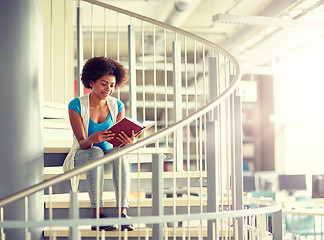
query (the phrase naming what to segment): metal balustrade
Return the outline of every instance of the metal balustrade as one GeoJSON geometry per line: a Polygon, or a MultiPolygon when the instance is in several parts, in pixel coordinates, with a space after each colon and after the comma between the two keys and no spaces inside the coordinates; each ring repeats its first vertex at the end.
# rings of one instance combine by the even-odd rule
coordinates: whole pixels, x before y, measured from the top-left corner
{"type": "MultiPolygon", "coordinates": [[[[77,239],[84,237],[93,237],[97,239],[116,238],[160,239],[164,238],[201,239],[265,239],[271,235],[268,225],[268,214],[272,213],[273,222],[272,231],[274,239],[282,239],[281,220],[281,205],[268,201],[263,201],[260,207],[255,209],[245,209],[244,206],[254,201],[259,204],[261,200],[251,200],[247,202],[243,199],[242,176],[242,140],[241,117],[241,99],[238,93],[238,86],[241,76],[239,64],[228,52],[205,39],[170,25],[94,0],[77,1],[76,10],[77,21],[75,26],[77,42],[76,72],[80,73],[84,60],[93,56],[106,56],[114,58],[127,66],[130,77],[129,83],[117,93],[117,97],[124,101],[129,108],[129,115],[140,120],[153,120],[157,122],[153,132],[147,133],[135,144],[121,148],[102,158],[54,177],[0,200],[0,229],[1,239],[5,239],[5,230],[11,228],[25,229],[25,239],[31,239],[30,232],[39,227],[44,228],[44,234],[51,239],[62,237],[77,239]],[[57,196],[53,192],[53,187],[60,183],[77,178],[81,174],[132,153],[137,153],[137,187],[133,191],[138,193],[131,201],[136,210],[131,219],[122,219],[120,215],[114,218],[100,219],[80,218],[80,209],[88,207],[88,201],[81,201],[79,192],[71,192],[68,199],[70,213],[68,218],[55,218],[57,196]],[[38,222],[28,220],[28,199],[36,193],[47,190],[46,198],[49,218],[38,222]],[[146,190],[141,181],[142,173],[141,153],[144,149],[153,149],[152,160],[152,182],[151,197],[144,197],[140,194],[146,190]],[[24,198],[25,210],[25,221],[5,220],[5,207],[11,203],[24,198]],[[135,224],[135,232],[120,231],[106,232],[90,231],[89,226],[135,224]],[[164,190],[165,171],[171,174],[172,187],[164,190]],[[171,149],[172,159],[167,161],[163,149],[171,149]],[[184,184],[179,186],[179,173],[186,174],[184,184]],[[151,207],[152,214],[143,213],[145,207],[151,207]],[[128,50],[119,48],[124,42],[128,42],[128,50]],[[197,184],[192,186],[192,175],[197,179],[197,184]]],[[[79,85],[77,93],[82,94],[82,89],[79,85]]]]}
{"type": "Polygon", "coordinates": [[[284,234],[286,237],[286,239],[324,239],[324,225],[323,220],[324,212],[321,207],[310,207],[312,208],[289,209],[283,209],[284,229],[284,234]]]}

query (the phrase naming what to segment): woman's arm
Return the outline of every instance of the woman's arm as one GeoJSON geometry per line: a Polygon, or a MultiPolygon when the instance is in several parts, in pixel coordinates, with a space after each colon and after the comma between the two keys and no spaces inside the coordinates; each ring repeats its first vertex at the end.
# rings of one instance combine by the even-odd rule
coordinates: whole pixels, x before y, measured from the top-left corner
{"type": "Polygon", "coordinates": [[[116,122],[117,122],[121,120],[125,117],[125,109],[123,108],[118,114],[116,118],[116,122]]]}
{"type": "Polygon", "coordinates": [[[81,117],[78,113],[73,110],[69,108],[69,117],[71,126],[75,136],[78,141],[81,148],[82,149],[86,149],[92,147],[93,143],[99,143],[103,141],[107,141],[112,139],[114,135],[111,131],[100,131],[93,134],[86,138],[83,122],[81,117]]]}

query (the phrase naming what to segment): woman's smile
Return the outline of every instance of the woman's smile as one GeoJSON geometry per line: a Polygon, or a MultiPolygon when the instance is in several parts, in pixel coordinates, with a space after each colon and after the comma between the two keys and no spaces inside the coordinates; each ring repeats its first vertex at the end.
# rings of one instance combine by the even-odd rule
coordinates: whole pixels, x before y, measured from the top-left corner
{"type": "Polygon", "coordinates": [[[116,77],[113,75],[105,75],[95,81],[92,85],[92,93],[98,97],[101,98],[106,98],[111,95],[112,95],[115,89],[116,81],[116,77]]]}

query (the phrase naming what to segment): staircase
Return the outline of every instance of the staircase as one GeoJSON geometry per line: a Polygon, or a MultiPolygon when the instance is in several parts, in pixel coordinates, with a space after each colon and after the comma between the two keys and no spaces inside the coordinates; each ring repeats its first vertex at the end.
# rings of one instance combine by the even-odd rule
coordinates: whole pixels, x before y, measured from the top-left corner
{"type": "MultiPolygon", "coordinates": [[[[199,213],[201,209],[201,201],[203,205],[203,211],[206,211],[207,201],[207,190],[205,186],[200,190],[200,176],[206,182],[207,172],[194,171],[190,172],[190,193],[187,188],[188,172],[176,172],[164,171],[163,176],[164,194],[163,203],[165,215],[172,214],[175,202],[177,214],[183,214],[187,213],[189,200],[190,210],[191,213],[199,213]],[[176,193],[176,200],[173,199],[173,180],[176,179],[177,188],[176,193]]],[[[155,149],[146,148],[142,148],[140,162],[137,158],[137,153],[132,153],[128,154],[129,161],[132,166],[131,181],[131,188],[135,191],[131,192],[130,205],[128,212],[129,216],[152,216],[152,151],[155,149]],[[138,164],[140,164],[140,178],[138,178],[138,164]]],[[[53,219],[68,219],[69,215],[71,186],[69,181],[65,181],[52,187],[50,191],[45,191],[44,201],[45,213],[45,219],[50,219],[50,213],[53,219]]],[[[62,163],[70,148],[69,142],[59,141],[46,142],[44,148],[44,159],[45,163],[44,174],[44,180],[48,180],[58,175],[63,173],[62,163]]],[[[112,217],[117,216],[115,194],[113,188],[112,177],[111,173],[106,173],[104,177],[105,179],[103,200],[106,213],[112,217]]],[[[90,207],[90,202],[85,183],[85,174],[80,174],[79,192],[78,197],[80,218],[92,218],[92,211],[90,207]]],[[[152,224],[147,225],[143,224],[134,224],[135,230],[128,233],[128,238],[137,237],[152,237],[152,224]]],[[[168,224],[163,231],[171,237],[173,237],[175,232],[177,237],[188,236],[188,224],[180,222],[176,228],[168,224]]],[[[69,228],[65,227],[55,227],[51,229],[45,228],[43,234],[45,239],[49,239],[54,234],[59,239],[66,239],[69,235],[69,228]]],[[[191,224],[190,229],[190,236],[198,238],[199,234],[205,237],[207,236],[207,227],[205,223],[199,231],[199,220],[191,224]]],[[[80,227],[82,239],[92,239],[96,237],[96,231],[91,231],[90,225],[80,227]]],[[[118,231],[105,232],[106,237],[118,237],[118,231]]],[[[57,124],[54,128],[58,132],[65,131],[65,126],[61,125],[61,130],[57,124]]],[[[165,149],[165,154],[169,154],[170,149],[165,149]]],[[[166,163],[172,161],[172,159],[165,159],[166,163]]]]}
{"type": "MultiPolygon", "coordinates": [[[[102,158],[63,174],[61,166],[71,144],[71,130],[66,116],[67,102],[54,102],[55,96],[60,96],[61,89],[56,93],[53,84],[60,80],[51,78],[52,83],[44,84],[54,88],[45,91],[52,92],[51,101],[44,101],[44,182],[0,200],[0,238],[5,240],[5,229],[10,228],[17,228],[25,231],[26,240],[36,237],[40,227],[45,239],[97,239],[116,238],[174,239],[178,238],[239,239],[266,239],[269,235],[266,222],[267,214],[272,213],[277,225],[272,226],[274,239],[281,239],[281,206],[265,202],[257,203],[266,207],[250,210],[243,210],[242,167],[242,151],[241,100],[237,90],[241,74],[238,63],[229,53],[203,38],[161,22],[94,0],[84,0],[77,3],[76,9],[77,23],[75,27],[77,38],[77,57],[74,71],[79,73],[84,60],[91,56],[98,55],[113,57],[127,66],[130,77],[129,84],[115,94],[126,104],[130,117],[140,120],[153,120],[157,122],[154,130],[136,143],[119,149],[102,158]],[[131,195],[129,214],[132,219],[121,219],[117,214],[110,174],[105,175],[104,203],[111,218],[103,219],[91,219],[90,205],[84,182],[84,173],[126,154],[128,155],[132,170],[131,195]],[[43,221],[31,221],[28,204],[29,198],[36,192],[44,193],[45,216],[43,221]],[[5,206],[20,199],[24,199],[25,209],[25,221],[5,222],[5,206]],[[120,231],[107,232],[91,231],[90,225],[110,225],[115,223],[120,225],[132,223],[135,227],[134,232],[120,231]],[[80,176],[79,192],[71,191],[70,181],[80,176]],[[128,41],[128,51],[119,48],[121,41],[128,41]],[[94,31],[98,31],[103,37],[96,40],[94,31]],[[148,47],[144,44],[149,44],[153,52],[145,52],[148,47]],[[103,43],[104,51],[98,46],[103,43]],[[107,35],[116,37],[107,39],[107,35]]],[[[82,88],[77,85],[78,93],[82,92],[82,88]]],[[[61,61],[55,61],[53,65],[60,65],[61,61]]]]}
{"type": "MultiPolygon", "coordinates": [[[[175,208],[178,215],[187,213],[189,205],[191,213],[198,213],[202,211],[206,212],[207,200],[207,193],[206,184],[200,185],[200,178],[206,183],[207,171],[191,171],[189,177],[186,171],[176,172],[166,170],[163,174],[164,196],[163,203],[165,215],[172,214],[175,208]],[[176,199],[173,198],[173,193],[174,181],[176,181],[176,199]],[[189,181],[190,190],[188,192],[188,179],[189,181]]],[[[44,180],[48,180],[57,176],[63,173],[62,165],[72,143],[71,137],[72,133],[66,113],[66,106],[59,104],[44,103],[44,109],[45,114],[44,125],[44,180]]],[[[130,205],[128,212],[129,216],[152,216],[152,154],[157,152],[164,155],[164,162],[166,166],[173,162],[173,149],[159,147],[158,151],[153,147],[144,147],[128,154],[129,162],[131,166],[131,189],[135,190],[131,192],[130,205]],[[138,171],[140,167],[140,178],[138,171]]],[[[69,179],[50,188],[50,190],[45,189],[44,203],[45,213],[44,219],[69,219],[70,197],[71,185],[69,179]]],[[[207,236],[207,223],[202,224],[198,221],[191,222],[189,231],[187,222],[178,222],[174,228],[171,223],[164,226],[164,235],[174,236],[181,237],[190,235],[192,237],[207,236]]],[[[105,179],[103,200],[106,213],[112,217],[118,216],[116,208],[116,202],[111,173],[104,174],[105,179]]],[[[92,218],[92,212],[85,182],[86,177],[84,173],[79,176],[78,199],[80,218],[92,218]]],[[[54,227],[52,228],[45,228],[43,232],[44,239],[49,239],[54,236],[58,239],[66,239],[69,235],[69,228],[65,227],[54,227]]],[[[127,233],[129,238],[136,237],[152,237],[152,224],[134,224],[135,230],[131,232],[127,233]]],[[[92,239],[96,237],[97,233],[91,230],[91,225],[79,227],[81,233],[82,239],[92,239]]],[[[105,233],[106,237],[118,237],[120,233],[116,231],[105,233]]]]}

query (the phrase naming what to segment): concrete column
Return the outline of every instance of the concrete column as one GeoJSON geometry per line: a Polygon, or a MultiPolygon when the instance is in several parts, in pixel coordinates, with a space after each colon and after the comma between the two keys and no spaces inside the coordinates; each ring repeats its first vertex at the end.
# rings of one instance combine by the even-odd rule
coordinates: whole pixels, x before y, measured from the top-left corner
{"type": "MultiPolygon", "coordinates": [[[[42,59],[43,55],[43,19],[42,0],[17,0],[13,1],[2,1],[0,9],[0,33],[1,37],[0,52],[0,81],[1,85],[0,92],[0,124],[1,128],[0,143],[0,199],[12,194],[29,186],[31,186],[43,180],[43,156],[41,107],[42,105],[41,88],[43,69],[42,59]]],[[[42,220],[44,216],[43,193],[38,193],[33,195],[28,199],[29,215],[29,220],[42,220]]],[[[4,208],[4,214],[5,220],[24,220],[24,200],[9,205],[4,208]]],[[[7,239],[25,239],[24,229],[5,229],[7,239]]],[[[31,239],[41,239],[41,229],[31,229],[31,239]]]]}

